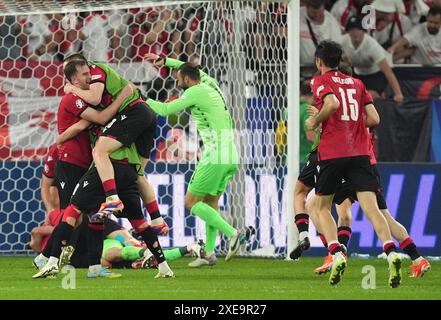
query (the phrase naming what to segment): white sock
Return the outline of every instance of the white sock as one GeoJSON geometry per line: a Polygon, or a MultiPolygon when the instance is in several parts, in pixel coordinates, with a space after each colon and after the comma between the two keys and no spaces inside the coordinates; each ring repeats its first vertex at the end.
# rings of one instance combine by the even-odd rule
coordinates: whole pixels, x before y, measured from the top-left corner
{"type": "Polygon", "coordinates": [[[93,265],[89,266],[89,271],[91,272],[95,272],[100,270],[102,266],[99,264],[97,265],[93,265]]]}
{"type": "Polygon", "coordinates": [[[156,226],[160,225],[164,223],[164,220],[162,216],[160,217],[159,217],[155,219],[151,220],[151,224],[152,226],[156,226]]]}
{"type": "Polygon", "coordinates": [[[38,259],[49,259],[43,255],[43,253],[41,253],[35,258],[38,259]]]}
{"type": "Polygon", "coordinates": [[[158,269],[160,273],[165,274],[169,273],[170,271],[171,273],[171,270],[167,262],[168,261],[165,261],[163,262],[158,265],[158,269]]]}
{"type": "Polygon", "coordinates": [[[299,236],[299,240],[302,241],[309,235],[307,231],[302,231],[304,232],[300,232],[299,236]]]}
{"type": "Polygon", "coordinates": [[[413,259],[413,264],[417,265],[422,261],[423,257],[421,255],[420,257],[414,260],[413,259]]]}
{"type": "Polygon", "coordinates": [[[55,257],[51,256],[48,261],[47,264],[50,265],[54,265],[58,264],[59,259],[55,257]]]}

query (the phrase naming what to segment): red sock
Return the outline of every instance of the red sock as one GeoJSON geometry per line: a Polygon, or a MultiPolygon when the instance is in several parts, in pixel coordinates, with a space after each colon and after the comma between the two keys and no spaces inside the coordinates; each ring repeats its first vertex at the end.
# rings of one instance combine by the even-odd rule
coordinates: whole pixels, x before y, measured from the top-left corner
{"type": "Polygon", "coordinates": [[[107,197],[113,196],[117,194],[116,184],[114,179],[110,179],[103,182],[103,188],[106,194],[106,198],[107,197]]]}
{"type": "Polygon", "coordinates": [[[151,220],[153,220],[161,217],[161,216],[158,205],[156,200],[153,200],[153,201],[145,205],[146,208],[148,213],[149,213],[151,220]]]}

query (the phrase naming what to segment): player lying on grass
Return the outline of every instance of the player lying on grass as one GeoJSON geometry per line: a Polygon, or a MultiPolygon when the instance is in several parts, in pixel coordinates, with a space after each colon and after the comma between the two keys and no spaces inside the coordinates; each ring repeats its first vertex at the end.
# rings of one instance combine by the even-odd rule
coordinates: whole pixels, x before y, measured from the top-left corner
{"type": "Polygon", "coordinates": [[[246,243],[248,234],[237,230],[220,216],[218,203],[221,196],[226,190],[228,184],[237,171],[238,155],[234,139],[234,130],[233,121],[227,107],[225,98],[216,80],[200,70],[198,66],[173,59],[158,56],[154,54],[148,54],[144,57],[158,67],[165,66],[177,70],[178,86],[185,90],[180,98],[168,103],[164,103],[148,99],[147,104],[159,115],[166,116],[180,112],[188,108],[195,122],[204,145],[204,152],[191,178],[186,194],[185,205],[188,210],[206,223],[206,244],[207,258],[194,261],[189,265],[197,267],[204,265],[213,265],[216,260],[214,251],[218,230],[229,239],[229,247],[225,260],[229,261],[237,252],[242,244],[246,243]]]}
{"type": "MultiPolygon", "coordinates": [[[[158,262],[142,240],[141,242],[131,235],[129,231],[121,226],[116,222],[106,218],[104,222],[105,226],[103,248],[101,259],[101,265],[110,268],[132,268],[136,269],[145,268],[157,268],[158,262]]],[[[78,268],[88,268],[88,250],[86,238],[87,234],[87,223],[82,221],[78,229],[79,233],[77,237],[79,239],[74,243],[68,244],[73,247],[68,252],[73,252],[72,256],[67,259],[66,263],[78,268]]],[[[186,246],[164,250],[164,255],[167,261],[170,262],[188,254],[201,258],[205,258],[204,244],[201,240],[186,246]]],[[[39,255],[35,258],[33,263],[36,268],[40,269],[47,263],[48,259],[39,255]]]]}
{"type": "MultiPolygon", "coordinates": [[[[93,148],[93,159],[96,166],[107,198],[98,211],[122,211],[124,206],[119,197],[115,182],[115,175],[111,160],[109,155],[123,146],[128,147],[134,142],[139,153],[141,164],[141,169],[143,173],[150,155],[150,151],[154,144],[157,124],[155,115],[141,98],[140,90],[135,90],[131,96],[122,103],[117,114],[108,124],[93,148]]],[[[85,89],[67,83],[64,91],[76,94],[92,106],[99,105],[106,109],[117,97],[123,89],[129,82],[107,65],[98,62],[88,61],[81,54],[77,53],[66,58],[63,64],[64,69],[71,61],[82,61],[88,63],[92,78],[89,88],[85,89]]],[[[144,175],[140,175],[137,181],[140,194],[151,220],[152,228],[157,234],[164,234],[170,230],[160,213],[154,191],[144,175]]]]}
{"type": "Polygon", "coordinates": [[[328,251],[333,257],[329,284],[334,285],[340,282],[345,270],[347,263],[337,236],[337,227],[330,212],[335,194],[339,183],[344,179],[350,181],[356,193],[362,209],[372,224],[383,245],[384,252],[386,253],[389,266],[389,287],[396,288],[401,284],[401,259],[397,252],[386,220],[378,207],[375,193],[378,185],[377,179],[371,168],[370,161],[370,147],[366,125],[367,118],[376,119],[379,124],[379,117],[374,107],[373,102],[361,80],[342,74],[338,69],[342,56],[342,50],[340,45],[331,41],[322,41],[316,49],[316,65],[320,75],[314,77],[311,83],[311,88],[314,95],[315,103],[319,112],[316,116],[311,117],[306,120],[306,125],[311,131],[322,125],[321,141],[318,148],[319,164],[316,186],[317,206],[317,217],[318,223],[328,243],[328,251]]]}

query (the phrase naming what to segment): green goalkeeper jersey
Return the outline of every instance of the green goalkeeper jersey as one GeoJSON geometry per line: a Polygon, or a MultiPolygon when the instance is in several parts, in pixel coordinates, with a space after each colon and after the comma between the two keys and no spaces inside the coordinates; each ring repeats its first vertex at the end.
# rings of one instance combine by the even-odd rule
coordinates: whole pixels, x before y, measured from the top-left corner
{"type": "MultiPolygon", "coordinates": [[[[233,123],[232,118],[227,108],[225,98],[216,80],[208,75],[204,72],[200,70],[201,78],[201,82],[187,89],[180,98],[168,103],[162,103],[148,98],[147,103],[158,115],[165,116],[173,114],[189,108],[198,130],[204,145],[204,149],[203,156],[200,163],[224,164],[238,164],[238,155],[234,140],[233,123]]],[[[165,65],[170,68],[179,69],[184,62],[169,58],[166,58],[165,65]]]]}
{"type": "MultiPolygon", "coordinates": [[[[104,71],[106,75],[105,78],[105,91],[112,97],[112,101],[116,99],[119,94],[122,90],[129,82],[120,75],[113,69],[109,66],[105,64],[93,61],[88,63],[92,66],[94,65],[97,66],[104,71]]],[[[128,98],[126,98],[120,107],[119,112],[126,108],[128,105],[136,100],[141,98],[140,90],[135,90],[132,95],[128,98]]],[[[91,69],[92,75],[92,80],[94,76],[91,69]]],[[[110,104],[110,101],[107,102],[110,104]]]]}

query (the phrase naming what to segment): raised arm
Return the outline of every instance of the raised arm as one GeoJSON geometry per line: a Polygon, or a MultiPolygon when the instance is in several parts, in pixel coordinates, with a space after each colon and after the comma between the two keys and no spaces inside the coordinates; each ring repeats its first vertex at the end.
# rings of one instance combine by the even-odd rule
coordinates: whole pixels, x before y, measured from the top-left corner
{"type": "MultiPolygon", "coordinates": [[[[179,60],[167,57],[161,57],[155,54],[149,53],[145,54],[144,58],[155,65],[155,66],[160,67],[165,66],[172,69],[180,69],[180,67],[186,62],[183,62],[179,60]]],[[[217,85],[217,80],[209,76],[208,74],[201,70],[199,70],[202,82],[212,82],[214,81],[217,85]]]]}

